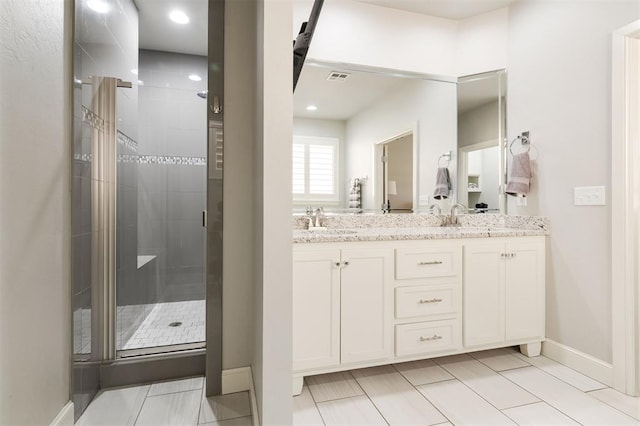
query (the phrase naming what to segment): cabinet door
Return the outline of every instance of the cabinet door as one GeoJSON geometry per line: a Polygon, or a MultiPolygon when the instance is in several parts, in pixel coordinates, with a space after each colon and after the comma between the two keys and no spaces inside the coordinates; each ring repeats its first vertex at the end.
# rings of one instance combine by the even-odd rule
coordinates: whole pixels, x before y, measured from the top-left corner
{"type": "Polygon", "coordinates": [[[341,272],[341,363],[347,363],[387,358],[392,356],[393,346],[392,326],[393,306],[392,280],[393,276],[393,249],[347,249],[342,251],[342,260],[344,265],[341,272]]]}
{"type": "Polygon", "coordinates": [[[545,336],[544,324],[545,306],[545,277],[544,238],[528,238],[509,241],[506,248],[507,257],[505,261],[506,275],[505,295],[506,323],[506,339],[540,338],[545,336]]]}
{"type": "Polygon", "coordinates": [[[463,325],[464,345],[468,347],[504,341],[505,331],[504,302],[504,290],[505,280],[503,255],[504,251],[504,243],[494,243],[490,242],[480,243],[471,242],[465,244],[463,254],[463,325]]]}
{"type": "Polygon", "coordinates": [[[327,250],[293,252],[293,371],[336,365],[340,363],[340,266],[340,250],[327,250]]]}

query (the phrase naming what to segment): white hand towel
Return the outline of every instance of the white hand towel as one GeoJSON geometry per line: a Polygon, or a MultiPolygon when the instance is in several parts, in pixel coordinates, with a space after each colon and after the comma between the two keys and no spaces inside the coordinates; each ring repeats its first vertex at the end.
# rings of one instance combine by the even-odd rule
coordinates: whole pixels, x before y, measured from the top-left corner
{"type": "Polygon", "coordinates": [[[530,158],[528,152],[523,152],[513,156],[510,175],[506,188],[506,193],[509,195],[518,197],[526,197],[529,191],[531,176],[531,169],[530,158]]]}
{"type": "Polygon", "coordinates": [[[437,169],[436,184],[434,192],[434,199],[448,199],[451,188],[451,183],[448,168],[441,167],[437,169]]]}

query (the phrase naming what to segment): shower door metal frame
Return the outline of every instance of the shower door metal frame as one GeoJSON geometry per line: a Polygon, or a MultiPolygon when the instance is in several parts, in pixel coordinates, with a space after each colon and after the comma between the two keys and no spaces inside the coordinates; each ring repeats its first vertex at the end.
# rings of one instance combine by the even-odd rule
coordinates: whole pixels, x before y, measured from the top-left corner
{"type": "Polygon", "coordinates": [[[116,343],[116,251],[117,131],[116,100],[118,87],[132,88],[131,84],[114,77],[93,77],[81,83],[92,86],[93,95],[91,108],[105,127],[99,130],[92,128],[92,228],[100,230],[98,238],[92,242],[91,276],[92,300],[92,348],[90,357],[76,360],[80,362],[93,362],[100,365],[100,387],[112,387],[196,375],[206,372],[206,395],[216,395],[222,392],[222,271],[223,131],[224,53],[224,22],[225,0],[209,0],[208,25],[208,58],[209,72],[207,105],[208,111],[207,124],[207,211],[206,282],[206,353],[201,342],[171,346],[172,352],[147,354],[145,350],[118,351],[116,343]]]}
{"type": "Polygon", "coordinates": [[[205,323],[206,333],[206,396],[220,395],[222,391],[222,333],[223,257],[223,194],[224,134],[223,130],[224,112],[224,46],[225,0],[209,0],[208,19],[208,91],[207,102],[208,106],[207,179],[207,208],[205,224],[207,231],[206,260],[206,319],[205,323]]]}

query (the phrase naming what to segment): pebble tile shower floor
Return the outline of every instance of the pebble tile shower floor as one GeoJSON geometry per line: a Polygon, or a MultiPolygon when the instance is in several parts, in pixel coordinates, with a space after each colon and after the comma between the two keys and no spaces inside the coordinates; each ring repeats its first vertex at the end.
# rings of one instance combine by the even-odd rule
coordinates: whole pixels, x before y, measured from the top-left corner
{"type": "Polygon", "coordinates": [[[198,342],[203,342],[205,338],[205,300],[157,303],[151,312],[123,346],[124,350],[198,342]]]}

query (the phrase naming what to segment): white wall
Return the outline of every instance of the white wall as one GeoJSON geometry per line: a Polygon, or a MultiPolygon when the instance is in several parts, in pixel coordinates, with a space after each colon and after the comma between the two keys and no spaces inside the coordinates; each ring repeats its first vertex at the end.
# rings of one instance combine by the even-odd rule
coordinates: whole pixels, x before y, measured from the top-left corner
{"type": "MultiPolygon", "coordinates": [[[[408,80],[404,86],[391,96],[377,102],[347,121],[346,172],[348,176],[369,176],[369,180],[363,187],[363,209],[379,209],[374,202],[374,196],[378,183],[373,182],[374,152],[374,145],[413,129],[417,125],[417,134],[420,168],[418,174],[418,194],[428,195],[430,200],[433,194],[438,158],[441,153],[456,148],[457,123],[456,84],[424,80],[408,80]]],[[[456,176],[456,164],[455,157],[449,166],[451,176],[456,176]]]]}
{"type": "Polygon", "coordinates": [[[348,207],[347,197],[350,189],[349,183],[350,179],[357,177],[346,175],[345,160],[346,132],[346,122],[342,120],[328,120],[320,119],[298,118],[294,117],[293,124],[293,134],[300,136],[310,136],[335,138],[339,140],[339,169],[340,207],[348,207]]]}
{"type": "Polygon", "coordinates": [[[499,149],[497,145],[494,147],[486,148],[481,151],[482,159],[482,167],[481,182],[482,192],[480,193],[479,202],[483,202],[487,204],[490,209],[499,209],[499,193],[498,189],[499,181],[499,149]]]}
{"type": "MultiPolygon", "coordinates": [[[[506,8],[459,21],[446,19],[346,0],[325,0],[307,58],[313,60],[348,63],[416,72],[435,75],[459,76],[505,68],[507,59],[508,12],[506,8]]],[[[313,0],[294,0],[294,15],[293,38],[297,35],[302,22],[308,20],[313,0]]]]}
{"type": "MultiPolygon", "coordinates": [[[[324,4],[308,54],[309,59],[330,61],[398,69],[433,74],[453,75],[456,61],[455,48],[457,33],[457,25],[455,21],[345,0],[326,0],[324,4]]],[[[309,2],[296,2],[296,22],[308,20],[310,8],[309,2]]],[[[294,26],[296,34],[299,30],[299,23],[294,26]]]]}
{"type": "Polygon", "coordinates": [[[509,24],[508,17],[508,7],[459,21],[456,49],[456,62],[455,75],[462,76],[506,68],[507,64],[507,45],[509,24]]]}
{"type": "Polygon", "coordinates": [[[70,177],[71,57],[70,53],[72,12],[71,2],[52,1],[1,0],[0,5],[0,94],[0,263],[0,424],[49,424],[70,398],[71,315],[70,298],[70,177]]]}
{"type": "Polygon", "coordinates": [[[580,207],[573,206],[573,188],[577,186],[605,185],[610,190],[610,169],[611,31],[638,19],[640,12],[637,0],[621,1],[603,1],[519,2],[511,6],[509,15],[508,134],[509,141],[525,130],[530,130],[536,166],[527,208],[516,207],[510,199],[509,213],[546,215],[550,217],[552,227],[548,245],[547,268],[547,337],[607,362],[611,362],[610,206],[580,207]]]}
{"type": "Polygon", "coordinates": [[[292,65],[291,41],[292,9],[291,0],[257,0],[257,108],[254,146],[255,162],[254,220],[255,248],[255,308],[253,370],[261,422],[265,425],[280,425],[291,424],[292,418],[292,303],[291,191],[291,152],[293,120],[292,72],[282,72],[283,64],[292,65]]]}

